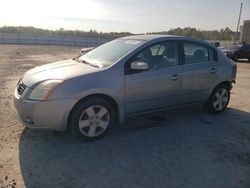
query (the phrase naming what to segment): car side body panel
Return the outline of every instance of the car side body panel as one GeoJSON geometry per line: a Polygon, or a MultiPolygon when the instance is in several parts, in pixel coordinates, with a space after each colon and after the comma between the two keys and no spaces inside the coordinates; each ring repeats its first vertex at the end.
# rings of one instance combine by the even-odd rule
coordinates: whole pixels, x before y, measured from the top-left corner
{"type": "Polygon", "coordinates": [[[164,68],[140,73],[136,74],[131,74],[125,75],[125,106],[126,104],[125,113],[128,114],[142,112],[155,109],[164,108],[172,106],[177,105],[181,102],[181,79],[174,80],[171,78],[175,75],[181,75],[181,66],[175,66],[173,67],[168,67],[164,68]]]}

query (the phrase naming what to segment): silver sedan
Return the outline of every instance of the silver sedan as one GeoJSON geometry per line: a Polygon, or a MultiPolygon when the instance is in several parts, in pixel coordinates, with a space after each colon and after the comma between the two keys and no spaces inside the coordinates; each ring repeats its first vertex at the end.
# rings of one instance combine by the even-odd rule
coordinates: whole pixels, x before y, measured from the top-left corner
{"type": "Polygon", "coordinates": [[[14,103],[19,120],[27,127],[35,129],[47,129],[63,131],[69,129],[76,136],[86,140],[92,140],[104,136],[110,128],[123,122],[125,117],[132,116],[139,114],[196,104],[203,104],[207,111],[213,113],[219,113],[225,110],[230,100],[230,91],[236,76],[236,64],[225,56],[221,51],[204,41],[187,37],[155,35],[139,35],[117,39],[91,50],[77,58],[36,67],[26,72],[18,83],[14,93],[14,103]]]}

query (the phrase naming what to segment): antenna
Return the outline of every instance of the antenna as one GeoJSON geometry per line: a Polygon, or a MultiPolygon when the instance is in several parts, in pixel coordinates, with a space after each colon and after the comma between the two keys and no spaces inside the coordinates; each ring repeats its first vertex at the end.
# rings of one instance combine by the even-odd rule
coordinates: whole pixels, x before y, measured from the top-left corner
{"type": "Polygon", "coordinates": [[[240,23],[241,16],[243,3],[241,2],[240,10],[239,15],[238,21],[237,28],[235,35],[235,39],[234,43],[236,44],[238,32],[240,23]]]}

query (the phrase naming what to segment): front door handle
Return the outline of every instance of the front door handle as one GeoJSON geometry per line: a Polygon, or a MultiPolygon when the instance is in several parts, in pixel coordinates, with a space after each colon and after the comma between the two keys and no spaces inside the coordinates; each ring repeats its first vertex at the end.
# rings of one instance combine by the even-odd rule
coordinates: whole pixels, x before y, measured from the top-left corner
{"type": "Polygon", "coordinates": [[[173,75],[169,78],[174,81],[175,81],[179,79],[180,77],[181,76],[174,74],[176,75],[173,75]]]}
{"type": "Polygon", "coordinates": [[[212,73],[216,73],[217,71],[217,69],[213,68],[212,69],[211,68],[209,72],[212,73]]]}

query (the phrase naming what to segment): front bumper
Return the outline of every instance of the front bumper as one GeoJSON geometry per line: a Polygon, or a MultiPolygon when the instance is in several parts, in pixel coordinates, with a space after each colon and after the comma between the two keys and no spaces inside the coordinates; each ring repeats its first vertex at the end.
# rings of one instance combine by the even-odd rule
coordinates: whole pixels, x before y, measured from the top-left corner
{"type": "Polygon", "coordinates": [[[76,104],[77,100],[69,99],[62,100],[42,101],[36,101],[24,99],[20,98],[16,92],[15,91],[14,98],[14,104],[16,111],[17,116],[20,122],[24,125],[29,128],[36,129],[44,129],[61,131],[66,130],[68,117],[72,108],[76,104]]]}

